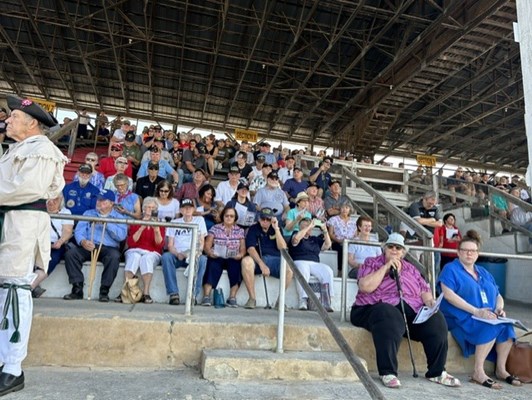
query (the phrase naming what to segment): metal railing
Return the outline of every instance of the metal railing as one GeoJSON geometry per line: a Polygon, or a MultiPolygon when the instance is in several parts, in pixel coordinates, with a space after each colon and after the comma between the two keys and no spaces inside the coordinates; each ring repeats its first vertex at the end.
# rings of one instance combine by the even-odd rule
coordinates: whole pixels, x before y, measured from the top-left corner
{"type": "Polygon", "coordinates": [[[198,249],[198,233],[199,227],[195,224],[178,223],[154,221],[148,221],[126,218],[128,219],[121,219],[105,217],[91,217],[66,214],[59,214],[49,213],[50,217],[54,219],[85,221],[93,223],[109,223],[134,225],[158,226],[176,228],[184,228],[192,230],[192,237],[191,250],[189,258],[189,271],[187,283],[187,293],[185,303],[185,315],[189,317],[192,313],[192,302],[194,290],[194,286],[196,277],[196,263],[198,259],[197,255],[198,249]]]}

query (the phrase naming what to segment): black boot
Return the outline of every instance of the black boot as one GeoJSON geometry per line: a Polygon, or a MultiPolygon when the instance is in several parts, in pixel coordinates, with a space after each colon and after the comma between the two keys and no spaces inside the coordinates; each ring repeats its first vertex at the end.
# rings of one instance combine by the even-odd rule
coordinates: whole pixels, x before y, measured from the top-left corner
{"type": "Polygon", "coordinates": [[[109,287],[105,286],[101,286],[100,288],[99,301],[102,302],[109,302],[109,287]]]}
{"type": "Polygon", "coordinates": [[[63,297],[63,299],[68,300],[79,300],[83,299],[83,283],[74,283],[72,286],[72,292],[68,294],[63,297]]]}
{"type": "Polygon", "coordinates": [[[6,373],[2,372],[0,375],[0,396],[3,396],[9,393],[15,392],[24,389],[24,375],[23,371],[19,377],[6,373]]]}

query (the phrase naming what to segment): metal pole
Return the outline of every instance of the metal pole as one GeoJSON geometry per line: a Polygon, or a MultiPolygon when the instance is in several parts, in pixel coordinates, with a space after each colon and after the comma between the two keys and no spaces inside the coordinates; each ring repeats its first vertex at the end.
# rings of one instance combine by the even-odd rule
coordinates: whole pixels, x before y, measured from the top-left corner
{"type": "Polygon", "coordinates": [[[286,262],[285,258],[281,256],[280,269],[279,289],[278,306],[278,315],[277,338],[277,342],[276,353],[284,353],[283,344],[284,346],[284,331],[285,297],[286,273],[286,262]]]}
{"type": "Polygon", "coordinates": [[[348,262],[348,248],[349,244],[348,240],[344,239],[342,245],[342,251],[343,255],[342,260],[342,272],[341,293],[341,297],[340,320],[341,322],[345,322],[347,318],[347,282],[349,265],[348,262]]]}
{"type": "Polygon", "coordinates": [[[196,258],[198,239],[198,231],[196,230],[192,232],[191,251],[189,257],[189,262],[188,267],[189,269],[187,285],[187,291],[185,303],[185,316],[190,316],[192,308],[192,298],[194,297],[194,293],[195,287],[194,288],[195,277],[196,263],[200,260],[196,258]]]}

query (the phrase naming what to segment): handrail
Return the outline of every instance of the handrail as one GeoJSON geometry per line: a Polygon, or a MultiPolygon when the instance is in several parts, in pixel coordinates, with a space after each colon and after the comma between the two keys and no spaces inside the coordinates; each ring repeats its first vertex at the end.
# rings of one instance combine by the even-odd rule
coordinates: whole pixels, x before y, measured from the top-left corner
{"type": "MultiPolygon", "coordinates": [[[[383,394],[377,386],[367,371],[357,355],[353,351],[338,328],[333,321],[301,273],[297,268],[287,249],[283,248],[281,251],[281,256],[292,270],[293,275],[302,287],[310,300],[312,301],[317,309],[320,316],[336,342],[342,351],[365,387],[372,399],[385,399],[383,394]]],[[[284,314],[284,308],[279,307],[279,313],[284,314]]],[[[280,293],[284,292],[284,287],[280,287],[280,293]]],[[[280,276],[283,276],[282,271],[280,276]]]]}
{"type": "Polygon", "coordinates": [[[92,217],[80,215],[64,214],[49,213],[50,217],[54,219],[68,220],[85,221],[99,223],[107,223],[105,222],[133,225],[160,226],[176,228],[186,228],[192,230],[192,238],[189,268],[189,272],[187,284],[187,293],[185,303],[185,316],[190,316],[192,313],[192,300],[193,296],[195,275],[196,270],[198,239],[198,227],[196,224],[150,221],[140,220],[128,218],[121,219],[106,217],[92,217]]]}

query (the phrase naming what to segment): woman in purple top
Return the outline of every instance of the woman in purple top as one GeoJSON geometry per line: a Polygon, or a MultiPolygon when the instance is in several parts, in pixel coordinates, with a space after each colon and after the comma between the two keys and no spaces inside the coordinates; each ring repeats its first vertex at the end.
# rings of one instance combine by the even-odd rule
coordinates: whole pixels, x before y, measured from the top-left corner
{"type": "Polygon", "coordinates": [[[460,381],[445,371],[445,365],[448,347],[446,321],[439,311],[422,324],[412,324],[416,314],[424,305],[433,306],[435,301],[428,285],[416,267],[403,259],[407,251],[404,244],[404,237],[397,233],[391,233],[383,248],[384,255],[367,258],[358,273],[358,293],[351,311],[351,321],[353,325],[364,328],[371,332],[376,352],[377,366],[381,380],[386,387],[397,388],[401,386],[397,376],[398,367],[397,354],[402,339],[406,331],[400,304],[400,298],[395,280],[390,275],[391,268],[395,270],[402,287],[405,311],[411,339],[422,342],[427,359],[428,369],[425,375],[428,380],[448,386],[460,386],[460,381]]]}

